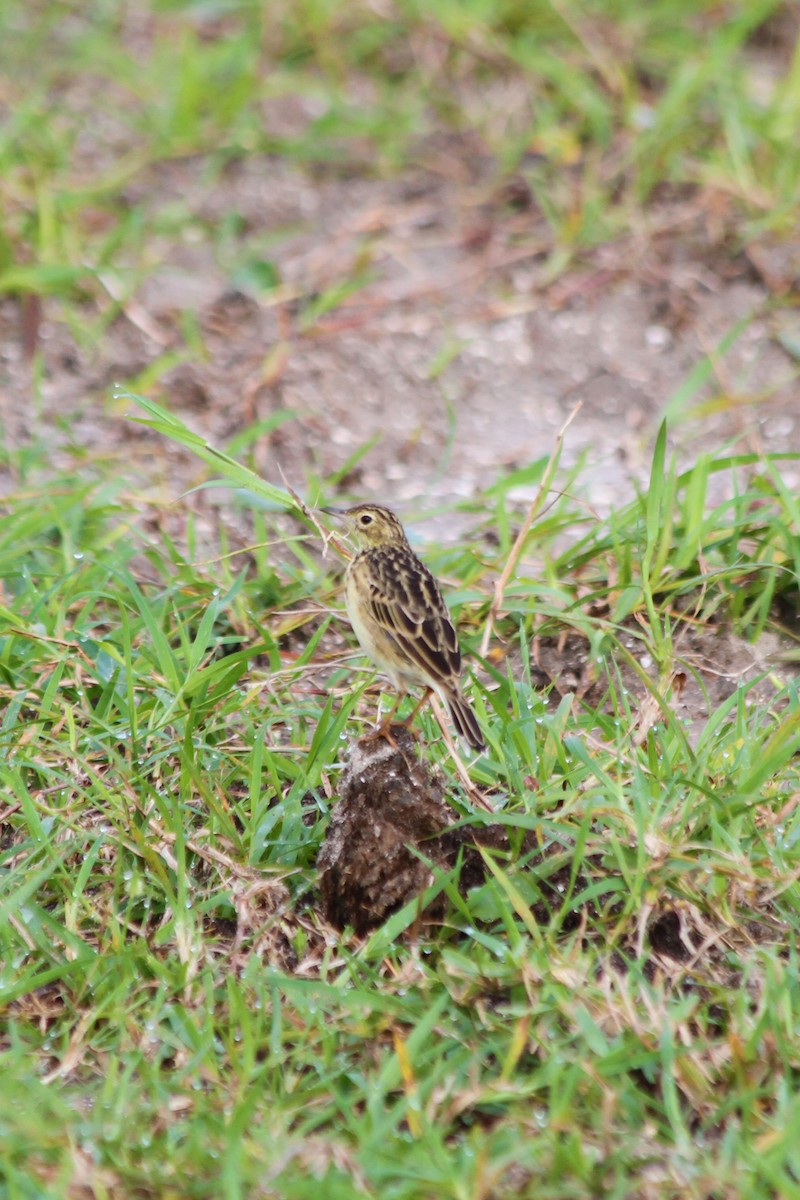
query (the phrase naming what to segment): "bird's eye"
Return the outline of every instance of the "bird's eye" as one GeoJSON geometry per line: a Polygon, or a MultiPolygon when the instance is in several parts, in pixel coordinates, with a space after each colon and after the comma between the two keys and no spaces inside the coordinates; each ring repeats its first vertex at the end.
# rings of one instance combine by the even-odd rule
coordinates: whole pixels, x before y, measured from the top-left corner
{"type": "Polygon", "coordinates": [[[359,518],[361,526],[367,526],[373,522],[373,517],[368,514],[364,514],[359,518]]]}

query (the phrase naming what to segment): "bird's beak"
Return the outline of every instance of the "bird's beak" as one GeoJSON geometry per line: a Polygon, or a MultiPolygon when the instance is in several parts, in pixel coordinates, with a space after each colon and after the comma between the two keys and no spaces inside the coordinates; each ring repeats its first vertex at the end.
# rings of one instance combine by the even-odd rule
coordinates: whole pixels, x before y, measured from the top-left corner
{"type": "Polygon", "coordinates": [[[325,506],[320,509],[320,511],[338,518],[344,516],[346,510],[338,508],[325,506]]]}

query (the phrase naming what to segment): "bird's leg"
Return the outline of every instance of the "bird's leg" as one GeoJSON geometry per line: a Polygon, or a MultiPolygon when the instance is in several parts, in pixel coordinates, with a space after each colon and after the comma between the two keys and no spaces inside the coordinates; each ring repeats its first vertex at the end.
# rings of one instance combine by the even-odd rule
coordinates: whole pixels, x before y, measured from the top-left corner
{"type": "MultiPolygon", "coordinates": [[[[398,748],[391,734],[391,727],[398,709],[407,692],[399,692],[396,700],[391,710],[385,717],[381,719],[376,729],[368,736],[376,738],[382,738],[389,742],[394,748],[398,748]]],[[[408,718],[399,724],[408,729],[420,711],[433,694],[433,688],[427,687],[408,718]]]]}
{"type": "Polygon", "coordinates": [[[406,727],[410,726],[420,711],[429,700],[433,693],[433,689],[427,686],[423,694],[410,715],[403,723],[406,727]]]}
{"type": "Polygon", "coordinates": [[[379,725],[379,729],[384,729],[390,726],[401,703],[405,696],[406,692],[398,692],[397,697],[394,704],[386,717],[382,719],[379,725]]]}
{"type": "Polygon", "coordinates": [[[387,715],[380,720],[376,728],[366,736],[370,739],[375,739],[382,738],[389,742],[395,750],[397,748],[396,744],[391,736],[390,730],[396,713],[405,695],[405,692],[399,692],[396,701],[387,715]]]}

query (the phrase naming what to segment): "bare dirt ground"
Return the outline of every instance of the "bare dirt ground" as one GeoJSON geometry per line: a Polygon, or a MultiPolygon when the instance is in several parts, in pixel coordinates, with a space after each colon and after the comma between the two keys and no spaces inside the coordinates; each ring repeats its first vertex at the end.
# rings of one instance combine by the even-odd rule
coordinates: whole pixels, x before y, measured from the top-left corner
{"type": "MultiPolygon", "coordinates": [[[[484,162],[459,141],[442,145],[437,167],[397,181],[315,179],[266,157],[235,164],[210,184],[199,160],[164,165],[131,188],[131,198],[156,213],[187,197],[197,220],[197,240],[155,240],[151,271],[94,351],[80,346],[50,305],[39,330],[45,365],[40,414],[63,424],[73,445],[136,457],[142,475],[162,478],[161,453],[123,418],[131,406],[112,401],[112,385],[134,379],[180,343],[180,314],[197,312],[206,356],[160,373],[152,392],[217,443],[282,409],[295,417],[257,444],[260,470],[274,480],[279,465],[299,488],[309,473],[336,473],[368,439],[378,439],[344,483],[349,492],[421,511],[481,491],[502,472],[549,454],[556,432],[578,401],[583,405],[565,443],[565,466],[585,455],[581,482],[590,503],[601,511],[632,497],[632,482],[646,477],[651,439],[664,413],[670,413],[672,442],[689,462],[699,449],[800,450],[800,411],[792,346],[800,341],[800,317],[769,305],[800,278],[800,244],[732,246],[724,196],[664,200],[650,209],[646,228],[632,230],[622,241],[576,256],[575,267],[549,282],[546,228],[520,177],[518,187],[497,192],[484,162]],[[207,234],[233,212],[250,239],[272,239],[270,254],[283,286],[259,297],[234,288],[207,234]],[[353,279],[361,283],[338,307],[309,320],[308,300],[353,279]],[[679,389],[706,354],[712,360],[708,379],[679,400],[679,389]],[[740,321],[746,323],[726,353],[717,347],[740,321]]],[[[11,441],[25,441],[37,419],[21,343],[18,305],[7,299],[0,308],[2,412],[11,441]]],[[[191,459],[170,454],[169,486],[177,492],[197,470],[191,459]]],[[[800,467],[790,461],[784,469],[788,486],[800,485],[800,467]]]]}

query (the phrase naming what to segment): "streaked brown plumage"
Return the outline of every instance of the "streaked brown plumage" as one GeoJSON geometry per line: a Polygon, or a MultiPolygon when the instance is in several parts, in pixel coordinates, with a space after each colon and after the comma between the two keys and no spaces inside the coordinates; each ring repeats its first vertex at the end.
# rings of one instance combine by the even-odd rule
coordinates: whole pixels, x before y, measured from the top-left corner
{"type": "Polygon", "coordinates": [[[358,641],[380,669],[386,672],[401,696],[411,687],[422,686],[437,693],[447,705],[457,730],[476,751],[485,748],[478,721],[460,689],[461,655],[456,631],[433,575],[412,551],[400,522],[390,510],[374,504],[362,504],[346,510],[325,509],[342,518],[360,550],[350,563],[345,576],[345,598],[347,611],[358,641]]]}

